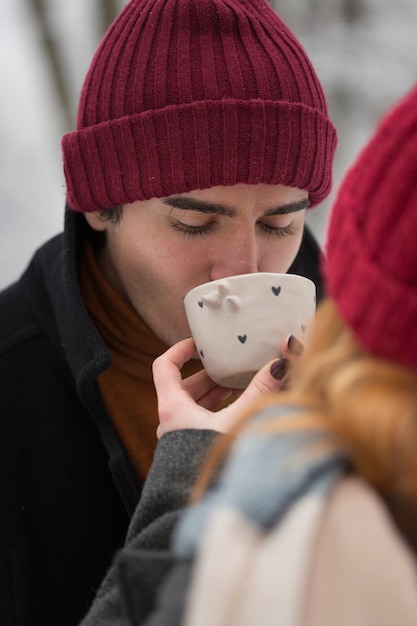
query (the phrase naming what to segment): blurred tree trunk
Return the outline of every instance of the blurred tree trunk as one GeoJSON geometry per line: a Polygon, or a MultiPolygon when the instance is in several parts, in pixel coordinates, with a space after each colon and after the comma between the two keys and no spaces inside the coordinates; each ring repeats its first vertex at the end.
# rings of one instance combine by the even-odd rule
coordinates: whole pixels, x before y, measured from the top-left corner
{"type": "Polygon", "coordinates": [[[118,0],[97,0],[101,24],[103,28],[101,28],[103,35],[120,10],[119,4],[118,0]]]}
{"type": "MultiPolygon", "coordinates": [[[[74,113],[72,108],[71,85],[67,79],[66,65],[62,56],[62,51],[57,44],[54,34],[54,30],[48,17],[48,0],[27,0],[28,6],[34,17],[38,26],[47,61],[49,65],[50,73],[53,85],[61,108],[64,125],[67,129],[71,129],[73,125],[74,113]]],[[[106,31],[108,27],[120,10],[120,0],[96,0],[97,12],[97,16],[100,36],[106,31]]],[[[74,0],[67,0],[70,2],[74,0]]]]}
{"type": "Polygon", "coordinates": [[[359,22],[362,18],[365,12],[364,0],[344,0],[342,6],[342,13],[343,17],[348,23],[353,24],[359,22]]]}
{"type": "Polygon", "coordinates": [[[61,107],[65,125],[70,129],[73,124],[73,118],[71,106],[70,87],[65,77],[65,73],[61,56],[48,21],[47,3],[43,0],[28,0],[29,7],[33,14],[38,24],[44,49],[49,63],[53,84],[61,107]]]}

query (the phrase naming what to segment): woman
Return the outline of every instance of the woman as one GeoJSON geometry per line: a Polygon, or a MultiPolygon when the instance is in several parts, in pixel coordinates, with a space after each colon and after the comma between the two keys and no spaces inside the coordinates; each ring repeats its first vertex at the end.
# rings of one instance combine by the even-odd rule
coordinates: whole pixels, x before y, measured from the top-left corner
{"type": "MultiPolygon", "coordinates": [[[[218,438],[193,493],[193,503],[179,519],[171,553],[147,553],[143,549],[143,523],[131,526],[130,545],[119,559],[119,581],[113,585],[127,624],[205,626],[299,625],[308,626],[409,625],[417,623],[417,454],[417,188],[417,85],[385,118],[347,176],[334,206],[329,229],[325,273],[329,296],[320,307],[311,342],[294,368],[290,389],[247,405],[265,388],[272,388],[271,377],[278,370],[281,380],[285,363],[281,360],[263,369],[250,387],[232,406],[215,414],[210,411],[217,390],[201,373],[183,382],[178,371],[194,350],[191,339],[178,343],[154,363],[154,376],[158,394],[161,444],[185,429],[212,428],[230,435],[218,438]],[[143,590],[160,587],[159,595],[143,590]],[[246,415],[236,420],[245,403],[246,415]]],[[[189,451],[194,470],[203,456],[203,450],[189,451]]],[[[156,492],[150,499],[157,510],[156,492]]]]}

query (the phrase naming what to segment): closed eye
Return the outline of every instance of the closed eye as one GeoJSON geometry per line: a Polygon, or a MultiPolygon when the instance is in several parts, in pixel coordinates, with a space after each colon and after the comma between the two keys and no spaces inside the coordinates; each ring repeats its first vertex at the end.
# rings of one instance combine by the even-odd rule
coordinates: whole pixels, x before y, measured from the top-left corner
{"type": "Polygon", "coordinates": [[[273,226],[267,223],[261,222],[260,221],[259,225],[262,230],[267,234],[272,235],[279,237],[283,237],[295,234],[298,229],[291,223],[285,226],[273,226]]]}
{"type": "MultiPolygon", "coordinates": [[[[176,220],[172,220],[171,227],[175,230],[190,236],[201,236],[211,234],[216,228],[216,222],[215,220],[199,225],[192,225],[176,220]]],[[[280,237],[290,236],[295,234],[298,232],[298,228],[292,222],[284,226],[274,226],[265,222],[259,222],[258,226],[265,234],[280,237]]]]}
{"type": "Polygon", "coordinates": [[[194,236],[200,235],[201,236],[209,234],[215,230],[216,225],[215,221],[211,221],[207,223],[200,225],[193,225],[187,224],[178,220],[174,220],[171,224],[171,227],[175,230],[183,233],[187,235],[194,236]]]}

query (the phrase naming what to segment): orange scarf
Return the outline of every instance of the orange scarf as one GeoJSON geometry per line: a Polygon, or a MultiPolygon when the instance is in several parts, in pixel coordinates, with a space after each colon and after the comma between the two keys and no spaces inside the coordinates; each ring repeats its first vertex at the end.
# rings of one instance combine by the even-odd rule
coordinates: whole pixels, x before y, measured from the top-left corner
{"type": "MultiPolygon", "coordinates": [[[[159,422],[157,411],[157,398],[153,383],[151,367],[154,359],[168,348],[143,321],[132,306],[120,295],[116,292],[103,275],[96,260],[91,243],[86,243],[80,263],[79,276],[80,290],[89,313],[112,356],[111,366],[97,378],[99,389],[109,415],[141,479],[144,480],[149,470],[157,442],[156,431],[159,422]]],[[[183,377],[188,376],[202,368],[199,361],[189,361],[183,370],[183,377]]]]}

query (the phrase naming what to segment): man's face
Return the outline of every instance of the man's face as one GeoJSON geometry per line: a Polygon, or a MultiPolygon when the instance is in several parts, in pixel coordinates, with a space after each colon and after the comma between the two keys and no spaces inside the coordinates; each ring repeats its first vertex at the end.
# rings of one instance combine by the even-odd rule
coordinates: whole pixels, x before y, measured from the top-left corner
{"type": "Polygon", "coordinates": [[[257,272],[287,272],[297,254],[302,238],[306,208],[308,204],[308,193],[302,190],[283,186],[240,184],[228,187],[220,186],[148,201],[140,201],[125,205],[120,223],[102,222],[97,213],[86,214],[86,219],[95,230],[106,230],[106,244],[99,261],[103,271],[115,289],[130,302],[146,323],[168,346],[190,335],[182,299],[190,289],[204,282],[232,275],[257,272]]]}

